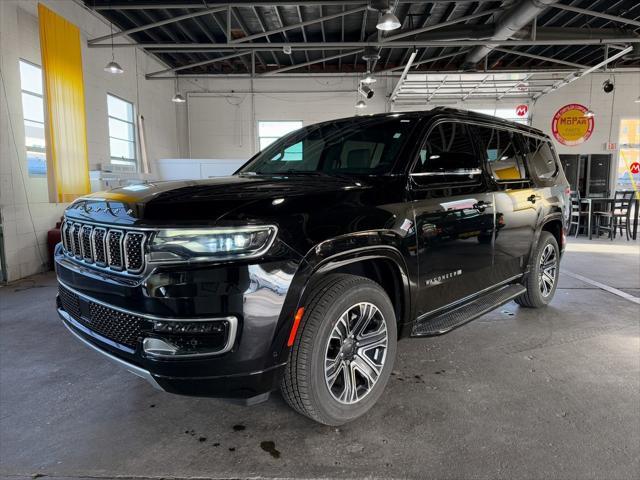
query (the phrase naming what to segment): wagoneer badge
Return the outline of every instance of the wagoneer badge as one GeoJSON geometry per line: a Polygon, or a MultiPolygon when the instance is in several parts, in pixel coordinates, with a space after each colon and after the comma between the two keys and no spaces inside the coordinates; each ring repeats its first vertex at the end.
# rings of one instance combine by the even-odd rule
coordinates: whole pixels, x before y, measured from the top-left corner
{"type": "Polygon", "coordinates": [[[426,280],[425,285],[427,286],[438,285],[443,283],[447,280],[461,275],[462,274],[462,270],[461,269],[455,271],[438,276],[431,279],[426,280]]]}

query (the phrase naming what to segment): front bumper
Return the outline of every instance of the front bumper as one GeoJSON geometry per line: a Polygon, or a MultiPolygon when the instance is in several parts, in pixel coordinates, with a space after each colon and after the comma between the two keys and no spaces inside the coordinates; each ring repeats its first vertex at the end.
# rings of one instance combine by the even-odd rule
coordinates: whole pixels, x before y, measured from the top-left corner
{"type": "Polygon", "coordinates": [[[56,254],[56,270],[61,288],[65,288],[80,295],[86,304],[82,308],[67,312],[59,296],[58,312],[64,324],[78,339],[120,366],[151,383],[156,388],[176,394],[242,399],[251,402],[263,399],[278,386],[287,361],[288,349],[284,348],[290,324],[286,299],[289,285],[297,267],[293,262],[273,262],[257,265],[223,265],[185,271],[176,266],[166,270],[158,271],[136,282],[114,276],[109,277],[76,264],[62,254],[56,254]],[[92,327],[92,323],[87,320],[92,303],[142,318],[177,322],[193,320],[237,319],[225,348],[213,354],[193,357],[158,358],[150,355],[141,347],[146,331],[134,341],[119,343],[114,341],[110,331],[92,327]]]}

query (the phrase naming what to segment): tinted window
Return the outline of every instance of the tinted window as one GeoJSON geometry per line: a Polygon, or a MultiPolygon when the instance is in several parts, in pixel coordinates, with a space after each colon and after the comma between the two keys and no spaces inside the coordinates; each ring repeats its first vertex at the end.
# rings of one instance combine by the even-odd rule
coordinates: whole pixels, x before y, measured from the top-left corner
{"type": "Polygon", "coordinates": [[[255,157],[253,161],[242,169],[239,173],[271,174],[278,173],[294,174],[299,173],[320,172],[330,174],[364,174],[385,173],[390,171],[401,149],[414,127],[416,120],[400,117],[388,117],[349,119],[319,124],[301,129],[276,141],[255,157]]]}
{"type": "Polygon", "coordinates": [[[412,173],[438,175],[450,174],[469,175],[478,174],[477,170],[480,168],[480,161],[474,153],[474,149],[467,126],[461,123],[450,122],[452,123],[440,123],[431,129],[419,153],[419,159],[414,168],[412,173]]]}
{"type": "Polygon", "coordinates": [[[485,151],[490,171],[494,179],[498,181],[516,181],[526,179],[527,177],[521,154],[521,136],[510,131],[485,127],[478,127],[478,133],[481,144],[485,151]]]}
{"type": "Polygon", "coordinates": [[[524,136],[524,151],[529,167],[539,179],[549,179],[555,176],[557,169],[555,158],[551,147],[547,141],[531,137],[524,136]]]}

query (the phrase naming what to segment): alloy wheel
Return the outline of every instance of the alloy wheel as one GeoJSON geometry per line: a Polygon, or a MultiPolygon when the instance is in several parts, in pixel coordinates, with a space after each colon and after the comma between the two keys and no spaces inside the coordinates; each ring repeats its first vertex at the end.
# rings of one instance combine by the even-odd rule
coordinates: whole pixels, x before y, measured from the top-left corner
{"type": "Polygon", "coordinates": [[[539,285],[540,291],[543,297],[549,296],[552,291],[556,281],[558,265],[556,250],[552,244],[547,244],[544,248],[540,259],[539,280],[539,285]]]}
{"type": "Polygon", "coordinates": [[[325,355],[325,381],[328,389],[334,399],[343,404],[353,404],[358,402],[371,392],[377,382],[385,364],[388,342],[388,335],[386,321],[379,309],[373,303],[361,302],[352,306],[343,313],[337,321],[328,340],[325,355]]]}

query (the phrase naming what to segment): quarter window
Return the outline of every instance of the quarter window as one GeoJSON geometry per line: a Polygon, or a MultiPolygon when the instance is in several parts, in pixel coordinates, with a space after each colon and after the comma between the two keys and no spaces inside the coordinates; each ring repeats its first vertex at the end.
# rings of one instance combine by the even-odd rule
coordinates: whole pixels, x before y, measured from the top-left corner
{"type": "Polygon", "coordinates": [[[40,67],[20,59],[19,65],[20,69],[21,91],[24,125],[27,166],[29,177],[46,177],[47,171],[43,92],[42,71],[40,67]]]}
{"type": "Polygon", "coordinates": [[[520,181],[528,179],[521,154],[521,149],[520,145],[521,139],[519,135],[507,130],[503,130],[487,127],[479,127],[478,132],[481,144],[486,154],[490,172],[496,181],[520,181]]]}
{"type": "Polygon", "coordinates": [[[110,154],[111,164],[131,166],[134,170],[136,167],[136,151],[135,122],[133,104],[129,102],[109,94],[107,95],[108,109],[109,137],[110,154]]]}
{"type": "Polygon", "coordinates": [[[548,142],[537,138],[524,136],[524,153],[527,159],[527,162],[530,168],[535,174],[537,178],[544,180],[553,178],[557,172],[557,166],[553,152],[548,142]]]}

